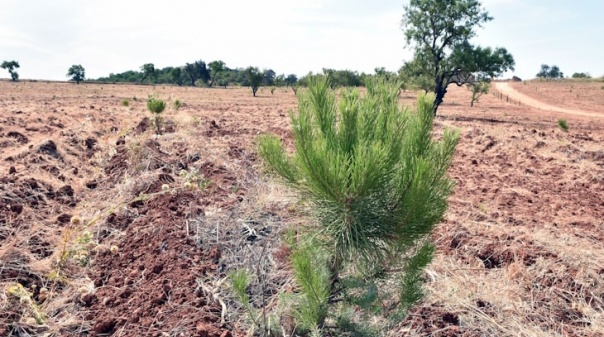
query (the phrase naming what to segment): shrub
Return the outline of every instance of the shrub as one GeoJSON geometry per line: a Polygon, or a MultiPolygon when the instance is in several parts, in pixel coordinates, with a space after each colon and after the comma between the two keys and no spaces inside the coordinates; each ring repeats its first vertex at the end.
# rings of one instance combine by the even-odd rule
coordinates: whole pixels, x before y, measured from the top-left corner
{"type": "Polygon", "coordinates": [[[181,108],[182,104],[182,102],[180,100],[176,99],[173,104],[173,106],[175,110],[179,110],[181,108]]]}
{"type": "Polygon", "coordinates": [[[569,128],[569,126],[566,120],[564,119],[558,119],[557,123],[560,129],[565,132],[568,132],[569,128]]]}
{"type": "Polygon", "coordinates": [[[161,134],[161,130],[162,118],[161,113],[166,109],[166,104],[163,100],[157,99],[153,96],[149,96],[147,102],[147,106],[148,110],[152,113],[153,117],[152,118],[152,122],[156,128],[156,132],[159,136],[161,134]]]}
{"type": "Polygon", "coordinates": [[[121,105],[125,107],[129,107],[129,101],[128,99],[124,99],[121,101],[121,105]]]}
{"type": "Polygon", "coordinates": [[[294,274],[302,293],[296,309],[299,326],[314,332],[321,328],[327,317],[350,306],[358,307],[367,315],[381,316],[379,308],[386,300],[395,304],[398,314],[390,314],[392,324],[401,319],[408,308],[421,298],[421,272],[430,261],[434,249],[427,239],[446,209],[448,196],[454,184],[446,175],[459,137],[458,131],[445,130],[440,141],[432,140],[433,95],[420,96],[416,113],[398,106],[399,84],[379,79],[368,82],[366,96],[361,96],[358,90],[344,90],[338,104],[326,77],[311,77],[309,81],[309,89],[298,96],[298,113],[290,112],[294,138],[295,152],[288,155],[278,137],[266,135],[259,138],[259,152],[270,169],[311,203],[317,227],[310,226],[301,230],[303,238],[292,258],[294,274]],[[400,285],[398,291],[385,286],[392,283],[400,285]],[[327,302],[326,298],[337,298],[336,304],[327,302]],[[312,251],[312,259],[303,254],[312,251]]]}

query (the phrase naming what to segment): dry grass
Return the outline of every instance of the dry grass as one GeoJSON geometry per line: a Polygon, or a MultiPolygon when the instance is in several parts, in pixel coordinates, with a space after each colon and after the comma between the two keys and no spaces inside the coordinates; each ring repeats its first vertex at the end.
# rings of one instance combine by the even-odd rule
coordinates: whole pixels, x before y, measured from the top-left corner
{"type": "MultiPolygon", "coordinates": [[[[178,163],[192,157],[212,164],[217,171],[205,197],[210,198],[201,216],[186,216],[179,225],[183,234],[204,249],[221,248],[220,272],[245,267],[259,274],[253,285],[254,294],[267,293],[266,297],[253,296],[255,306],[282,311],[288,308],[277,308],[277,293],[293,291],[282,234],[286,228],[304,225],[303,208],[295,196],[266,176],[255,156],[255,139],[260,132],[272,132],[291,143],[287,111],[296,106],[292,90],[261,91],[255,100],[247,89],[210,89],[106,85],[66,85],[55,83],[4,83],[0,84],[6,95],[0,102],[0,143],[7,144],[2,150],[0,172],[15,166],[17,181],[0,185],[1,206],[18,199],[14,191],[26,192],[22,214],[1,213],[0,234],[0,312],[16,314],[0,316],[0,330],[15,335],[19,332],[61,334],[87,328],[92,324],[87,312],[74,305],[83,296],[99,291],[89,273],[95,267],[95,254],[126,238],[125,230],[108,226],[105,220],[110,213],[128,212],[135,218],[137,210],[127,205],[154,185],[163,167],[175,180],[168,184],[171,191],[184,191],[184,179],[178,175],[178,163]],[[175,130],[156,137],[151,130],[136,132],[135,127],[147,114],[143,98],[152,93],[171,102],[175,97],[185,103],[179,110],[167,109],[165,119],[175,130]],[[16,283],[26,284],[40,310],[46,314],[45,325],[31,324],[32,313],[12,300],[7,288],[16,283]],[[66,184],[73,187],[76,205],[51,201],[41,189],[18,185],[30,177],[56,191],[66,184]],[[55,139],[63,161],[36,161],[35,147],[46,139],[55,139]],[[84,266],[71,253],[65,263],[59,263],[65,251],[81,252],[84,247],[77,241],[86,229],[94,235],[87,248],[91,264],[84,266]],[[83,218],[83,226],[57,223],[61,213],[83,218]],[[19,143],[5,134],[17,130],[29,139],[28,143],[19,143]],[[83,140],[93,137],[97,142],[93,153],[88,152],[83,140]],[[44,128],[53,117],[64,125],[43,132],[44,128]],[[48,277],[60,265],[62,281],[48,277]],[[46,202],[40,206],[27,206],[37,196],[46,202]],[[45,299],[40,298],[40,286],[50,290],[45,299]],[[93,180],[99,183],[93,190],[85,186],[93,180]],[[129,108],[121,105],[123,99],[129,99],[129,108]],[[121,137],[126,143],[122,146],[115,144],[121,137]],[[145,145],[159,143],[159,150],[145,145]],[[240,200],[234,205],[224,200],[240,200]],[[115,164],[115,172],[106,169],[115,164]]],[[[604,336],[604,251],[602,247],[604,219],[604,120],[539,111],[507,104],[488,94],[470,110],[470,94],[464,89],[451,88],[436,125],[461,128],[462,138],[451,174],[458,183],[445,219],[434,235],[439,254],[425,273],[428,294],[393,335],[428,336],[604,336]],[[566,118],[572,128],[566,134],[557,129],[556,119],[566,118]]],[[[226,318],[241,330],[248,323],[240,314],[221,273],[213,274],[202,280],[229,307],[226,318]]],[[[589,107],[591,111],[598,105],[587,92],[573,108],[589,107]]],[[[542,85],[536,92],[549,92],[554,84],[530,82],[527,87],[542,85]]],[[[412,102],[415,94],[402,93],[402,101],[412,102]]],[[[194,322],[181,321],[182,329],[194,322]]],[[[126,324],[117,331],[127,334],[126,324]]]]}

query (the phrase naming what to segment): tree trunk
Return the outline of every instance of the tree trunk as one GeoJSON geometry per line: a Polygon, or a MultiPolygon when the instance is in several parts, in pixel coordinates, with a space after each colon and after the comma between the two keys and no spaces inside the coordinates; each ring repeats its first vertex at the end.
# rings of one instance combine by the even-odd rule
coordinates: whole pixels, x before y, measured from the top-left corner
{"type": "Polygon", "coordinates": [[[433,113],[436,117],[438,106],[443,102],[446,91],[447,83],[444,83],[444,75],[442,76],[437,77],[436,81],[435,92],[436,95],[435,100],[433,106],[433,113]]]}

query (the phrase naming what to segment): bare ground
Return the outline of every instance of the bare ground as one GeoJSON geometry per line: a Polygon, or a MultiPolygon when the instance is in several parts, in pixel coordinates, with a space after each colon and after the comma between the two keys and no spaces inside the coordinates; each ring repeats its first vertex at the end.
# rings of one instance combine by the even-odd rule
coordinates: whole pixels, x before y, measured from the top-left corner
{"type": "MultiPolygon", "coordinates": [[[[602,113],[585,110],[585,108],[591,108],[591,106],[585,107],[581,107],[584,109],[573,109],[563,106],[573,102],[555,102],[562,106],[559,106],[546,103],[543,101],[552,101],[546,97],[538,97],[534,98],[535,95],[525,94],[516,89],[526,89],[521,86],[513,86],[513,82],[494,82],[494,88],[505,96],[510,98],[523,104],[539,110],[549,111],[590,117],[595,118],[602,118],[602,113]]],[[[547,84],[549,82],[543,82],[547,84]]],[[[577,99],[579,96],[577,93],[577,99]]]]}
{"type": "MultiPolygon", "coordinates": [[[[246,265],[267,279],[267,302],[256,305],[272,307],[271,299],[279,291],[291,291],[287,263],[279,235],[286,226],[304,222],[297,211],[297,201],[264,177],[253,143],[260,132],[272,132],[290,142],[288,110],[296,106],[292,91],[278,89],[273,96],[265,88],[255,100],[247,89],[210,89],[93,84],[0,82],[0,335],[16,336],[24,334],[66,336],[104,335],[125,336],[225,336],[246,334],[246,322],[229,294],[226,272],[246,265]],[[168,108],[163,135],[155,136],[146,118],[144,98],[153,93],[171,103],[177,98],[185,103],[180,110],[168,108]],[[17,283],[28,292],[16,295],[17,283]]],[[[451,88],[435,126],[461,128],[462,137],[450,175],[458,182],[447,215],[433,236],[439,253],[425,274],[428,294],[392,335],[416,336],[604,336],[604,229],[604,119],[541,110],[508,104],[489,95],[469,109],[469,92],[451,88]],[[571,129],[567,134],[557,129],[556,119],[566,118],[571,129]]],[[[415,93],[402,93],[402,101],[413,102],[415,93]]]]}

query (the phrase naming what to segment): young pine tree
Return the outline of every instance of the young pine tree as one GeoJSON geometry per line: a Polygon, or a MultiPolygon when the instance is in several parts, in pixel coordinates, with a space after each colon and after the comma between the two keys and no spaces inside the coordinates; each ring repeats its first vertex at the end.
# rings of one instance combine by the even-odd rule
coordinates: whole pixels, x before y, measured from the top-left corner
{"type": "Polygon", "coordinates": [[[319,228],[307,228],[308,238],[303,245],[313,244],[316,254],[327,258],[315,259],[305,262],[317,264],[300,271],[293,263],[297,281],[305,284],[304,279],[326,280],[330,303],[324,295],[321,301],[311,294],[305,294],[306,300],[299,303],[318,303],[314,311],[317,328],[321,328],[330,312],[324,305],[356,306],[374,314],[386,302],[394,303],[401,313],[421,298],[421,272],[430,261],[434,249],[427,239],[446,209],[448,197],[454,184],[446,175],[452,159],[459,135],[457,131],[445,130],[440,141],[433,140],[433,95],[419,96],[417,110],[400,109],[398,100],[400,84],[377,78],[367,84],[367,95],[361,95],[358,90],[345,90],[338,101],[326,77],[311,77],[308,90],[298,95],[298,112],[291,112],[295,150],[292,154],[287,153],[277,136],[266,135],[259,138],[259,153],[270,168],[288,184],[312,204],[313,213],[319,228]],[[300,277],[300,273],[318,272],[328,270],[329,277],[300,277]],[[385,286],[387,280],[393,280],[400,285],[399,291],[385,286]],[[337,297],[343,301],[333,301],[337,297]]]}

